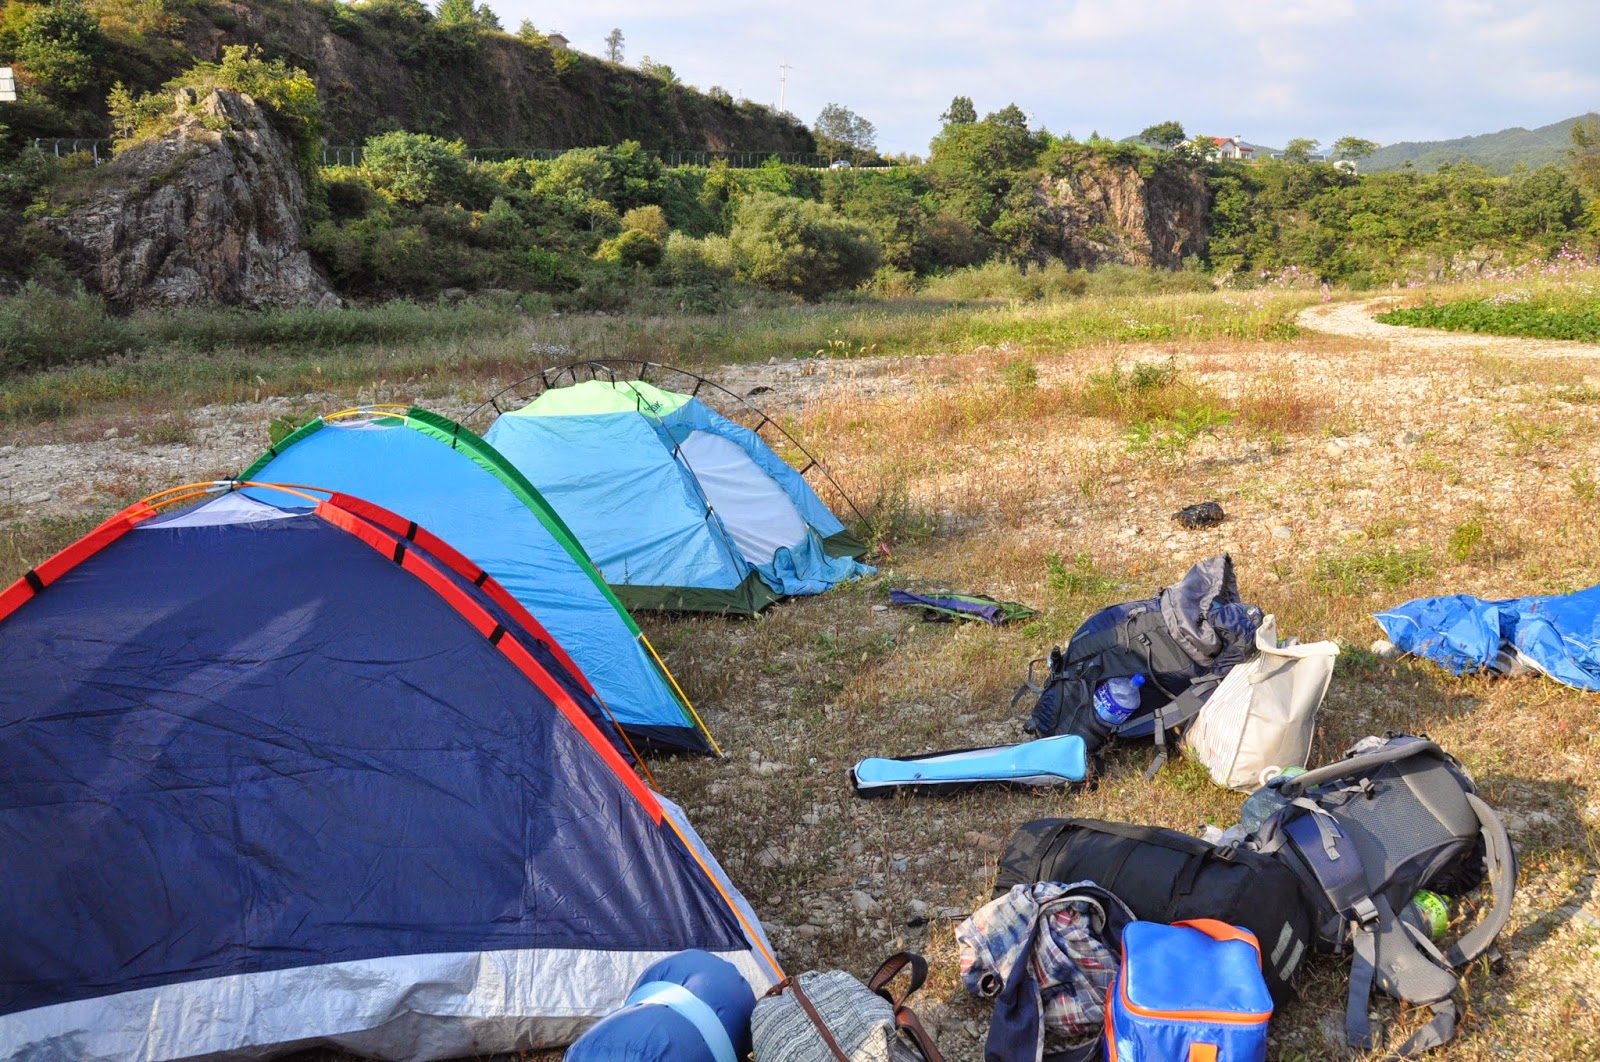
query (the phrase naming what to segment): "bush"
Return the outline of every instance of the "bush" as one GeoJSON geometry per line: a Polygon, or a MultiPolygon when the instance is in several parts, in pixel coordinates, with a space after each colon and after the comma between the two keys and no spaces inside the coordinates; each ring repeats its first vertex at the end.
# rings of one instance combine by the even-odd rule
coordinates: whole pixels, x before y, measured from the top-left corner
{"type": "Polygon", "coordinates": [[[629,228],[614,238],[602,243],[594,256],[596,260],[628,266],[655,266],[661,261],[663,254],[662,242],[648,232],[629,228]]]}
{"type": "Polygon", "coordinates": [[[878,266],[879,251],[865,227],[843,218],[822,203],[785,198],[765,191],[746,196],[738,205],[729,239],[739,276],[761,286],[814,299],[831,292],[852,289],[868,280],[878,266]]]}
{"type": "Polygon", "coordinates": [[[669,225],[663,208],[654,204],[631,209],[622,215],[621,224],[624,230],[636,230],[647,234],[658,240],[665,240],[669,233],[669,225]]]}
{"type": "Polygon", "coordinates": [[[99,83],[107,42],[98,21],[79,0],[54,0],[25,17],[15,35],[15,56],[43,90],[52,95],[70,96],[81,93],[99,83]]]}
{"type": "Polygon", "coordinates": [[[47,368],[74,362],[93,360],[129,351],[139,343],[136,336],[125,320],[109,314],[101,298],[75,285],[62,291],[33,280],[23,287],[17,295],[0,301],[0,375],[47,368]]]}
{"type": "Polygon", "coordinates": [[[395,131],[370,138],[363,148],[363,166],[374,186],[386,193],[397,202],[408,205],[447,204],[458,201],[469,188],[469,176],[464,144],[429,135],[395,131]]]}

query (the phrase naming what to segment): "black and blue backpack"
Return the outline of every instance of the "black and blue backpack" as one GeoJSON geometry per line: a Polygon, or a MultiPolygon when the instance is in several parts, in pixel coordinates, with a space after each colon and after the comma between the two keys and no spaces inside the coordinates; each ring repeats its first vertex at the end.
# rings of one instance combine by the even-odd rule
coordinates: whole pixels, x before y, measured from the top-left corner
{"type": "Polygon", "coordinates": [[[1432,1018],[1395,1051],[1402,1058],[1448,1042],[1455,1034],[1457,1011],[1453,998],[1463,968],[1480,957],[1493,957],[1495,940],[1509,919],[1517,872],[1516,857],[1502,819],[1483,800],[1466,769],[1431,740],[1409,735],[1364,738],[1337,762],[1275,784],[1284,805],[1245,842],[1259,854],[1274,857],[1295,873],[1312,914],[1315,935],[1324,948],[1353,952],[1345,1032],[1351,1045],[1368,1051],[1375,1046],[1367,1008],[1374,987],[1401,1001],[1431,1008],[1432,1018]],[[1493,904],[1477,925],[1446,948],[1401,915],[1419,889],[1461,897],[1488,882],[1493,904]]]}
{"type": "Polygon", "coordinates": [[[1262,619],[1261,609],[1242,603],[1230,556],[1221,554],[1195,564],[1183,579],[1146,599],[1110,606],[1086,618],[1064,647],[1052,648],[1045,677],[1035,680],[1040,659],[1030,663],[1027,680],[1013,699],[1014,704],[1031,692],[1038,697],[1024,729],[1037,736],[1073,734],[1082,737],[1091,756],[1115,739],[1153,738],[1158,752],[1149,774],[1153,775],[1168,757],[1168,734],[1190,721],[1228,670],[1254,653],[1255,632],[1262,619]],[[1093,709],[1094,692],[1105,680],[1145,675],[1139,710],[1114,729],[1098,718],[1093,709]]]}

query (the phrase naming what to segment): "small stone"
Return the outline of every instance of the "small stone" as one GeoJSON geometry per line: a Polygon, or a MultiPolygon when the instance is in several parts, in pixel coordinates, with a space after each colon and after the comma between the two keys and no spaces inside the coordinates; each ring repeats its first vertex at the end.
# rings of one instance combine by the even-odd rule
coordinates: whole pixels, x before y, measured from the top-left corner
{"type": "Polygon", "coordinates": [[[48,502],[51,498],[50,493],[40,493],[28,497],[22,500],[21,504],[26,505],[38,504],[48,502]]]}
{"type": "Polygon", "coordinates": [[[805,923],[795,927],[794,934],[801,939],[810,940],[817,938],[821,934],[822,930],[820,926],[810,923],[805,923]]]}
{"type": "Polygon", "coordinates": [[[881,604],[876,604],[872,606],[872,612],[879,613],[888,612],[889,606],[881,604]]]}
{"type": "Polygon", "coordinates": [[[1385,639],[1379,639],[1370,644],[1369,651],[1381,658],[1387,660],[1395,659],[1399,654],[1393,643],[1385,639]]]}
{"type": "Polygon", "coordinates": [[[120,430],[114,426],[106,429],[102,434],[105,439],[113,439],[119,436],[120,430]]]}
{"type": "Polygon", "coordinates": [[[910,862],[905,858],[896,858],[891,860],[890,866],[894,870],[903,873],[907,871],[910,862]]]}
{"type": "Polygon", "coordinates": [[[1343,457],[1349,448],[1348,444],[1342,440],[1335,439],[1328,442],[1325,448],[1326,452],[1330,457],[1337,458],[1343,457]]]}
{"type": "Polygon", "coordinates": [[[780,865],[783,861],[783,851],[776,846],[768,846],[760,851],[755,858],[758,865],[766,868],[770,868],[780,865]]]}
{"type": "Polygon", "coordinates": [[[1271,528],[1271,536],[1275,539],[1285,541],[1289,540],[1293,538],[1293,531],[1288,525],[1280,524],[1271,528]]]}
{"type": "Polygon", "coordinates": [[[788,765],[779,761],[767,760],[762,760],[752,765],[752,773],[761,776],[771,776],[788,769],[788,765]]]}
{"type": "Polygon", "coordinates": [[[865,892],[858,889],[852,891],[849,898],[852,908],[859,914],[870,916],[881,913],[881,905],[871,896],[865,892]]]}
{"type": "Polygon", "coordinates": [[[1402,448],[1406,448],[1414,446],[1418,444],[1422,441],[1422,436],[1416,432],[1410,431],[1401,431],[1394,438],[1394,446],[1402,448]]]}

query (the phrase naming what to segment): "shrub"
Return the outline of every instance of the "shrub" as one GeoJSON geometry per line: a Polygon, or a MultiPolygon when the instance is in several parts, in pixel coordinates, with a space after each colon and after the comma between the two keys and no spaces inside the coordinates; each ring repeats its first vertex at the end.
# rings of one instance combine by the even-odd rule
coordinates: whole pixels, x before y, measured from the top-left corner
{"type": "Polygon", "coordinates": [[[101,298],[75,285],[61,291],[33,280],[14,296],[0,301],[0,375],[98,359],[130,350],[137,345],[137,338],[125,320],[109,314],[101,298]]]}
{"type": "Polygon", "coordinates": [[[624,230],[636,230],[647,234],[658,240],[665,240],[669,233],[669,226],[665,213],[659,205],[647,205],[630,209],[621,216],[620,222],[624,230]]]}
{"type": "Polygon", "coordinates": [[[68,96],[80,93],[99,82],[107,42],[98,22],[80,0],[54,0],[25,16],[15,36],[15,57],[46,93],[68,96]]]}
{"type": "Polygon", "coordinates": [[[655,266],[661,261],[663,253],[661,241],[649,233],[630,228],[613,238],[602,243],[594,256],[598,260],[628,266],[655,266]]]}
{"type": "Polygon", "coordinates": [[[247,94],[265,109],[269,117],[296,149],[302,167],[312,167],[322,130],[321,109],[314,82],[304,70],[290,66],[280,59],[265,60],[259,48],[241,45],[226,46],[220,63],[201,62],[165,84],[160,91],[136,96],[119,83],[106,100],[113,128],[121,141],[130,142],[161,135],[172,127],[176,119],[172,97],[181,89],[193,90],[197,99],[204,99],[213,89],[227,89],[247,94]]]}
{"type": "Polygon", "coordinates": [[[395,131],[370,138],[363,148],[363,166],[374,185],[399,203],[413,205],[428,203],[445,204],[457,201],[468,188],[468,168],[464,144],[429,135],[395,131]]]}
{"type": "Polygon", "coordinates": [[[864,227],[843,218],[823,204],[759,192],[743,198],[737,209],[729,239],[740,276],[761,286],[814,299],[833,291],[855,288],[871,277],[879,261],[878,249],[864,227]]]}

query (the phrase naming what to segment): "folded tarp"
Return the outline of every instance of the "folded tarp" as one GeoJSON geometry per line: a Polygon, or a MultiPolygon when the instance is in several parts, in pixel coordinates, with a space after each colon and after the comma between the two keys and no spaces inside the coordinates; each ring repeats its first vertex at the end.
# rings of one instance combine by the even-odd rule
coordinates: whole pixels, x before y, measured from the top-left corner
{"type": "Polygon", "coordinates": [[[1520,663],[1574,688],[1600,692],[1600,585],[1570,594],[1528,597],[1491,601],[1463,594],[1414,600],[1373,616],[1398,649],[1433,661],[1456,674],[1483,671],[1505,673],[1520,663]]]}

